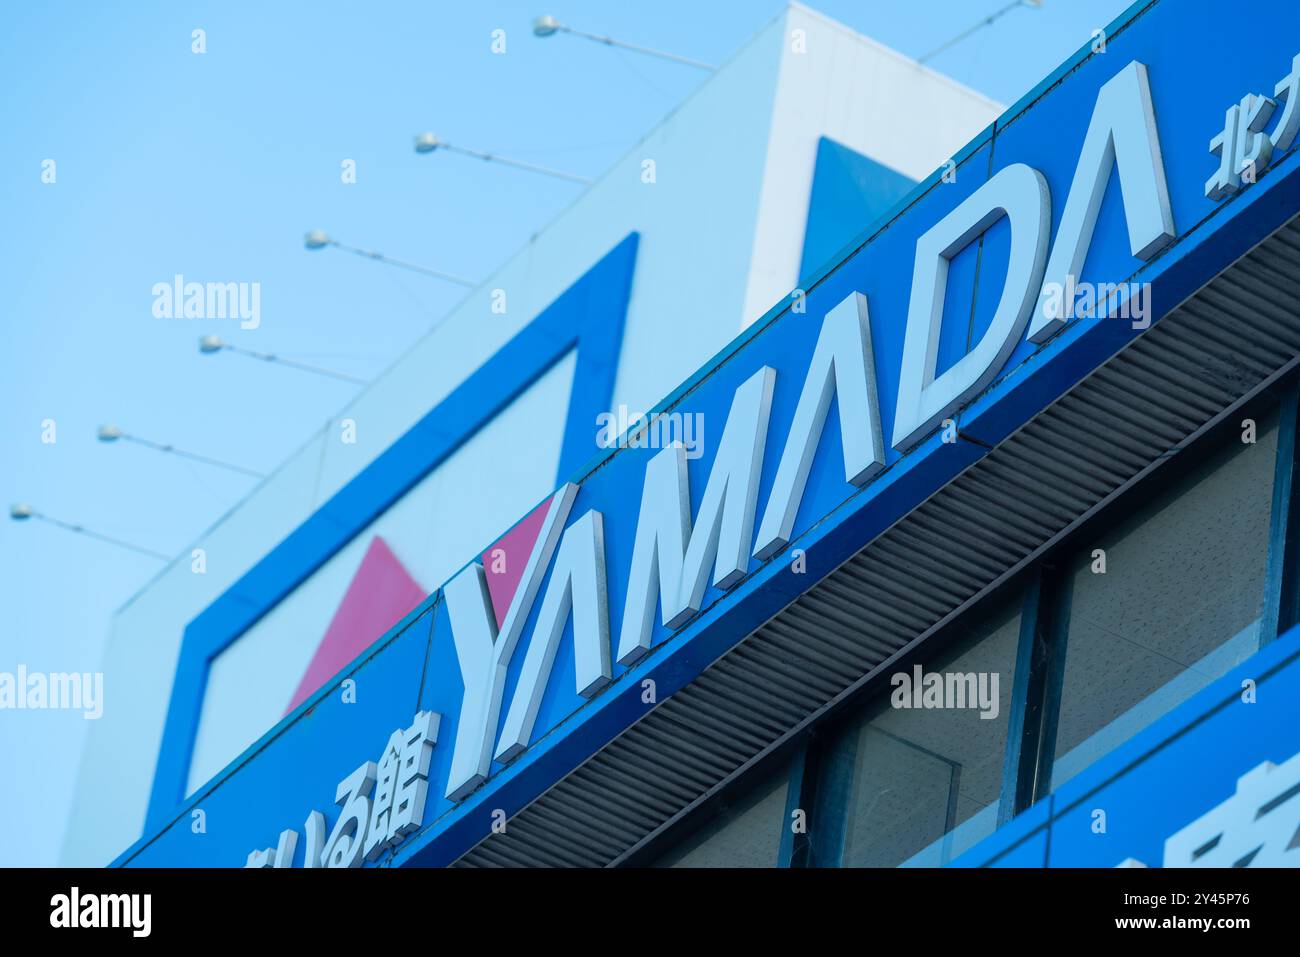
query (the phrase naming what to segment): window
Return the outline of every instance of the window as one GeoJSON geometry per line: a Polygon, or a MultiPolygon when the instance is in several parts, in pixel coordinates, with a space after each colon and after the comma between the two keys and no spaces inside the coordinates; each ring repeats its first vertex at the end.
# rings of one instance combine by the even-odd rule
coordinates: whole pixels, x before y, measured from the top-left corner
{"type": "Polygon", "coordinates": [[[661,867],[778,867],[791,769],[787,763],[763,777],[701,829],[665,854],[655,865],[661,867]]]}
{"type": "Polygon", "coordinates": [[[915,705],[914,669],[891,676],[891,694],[848,734],[847,746],[855,750],[843,864],[849,866],[943,865],[996,828],[1018,639],[1020,615],[1015,606],[1002,611],[962,644],[923,666],[923,673],[947,677],[939,707],[926,706],[923,678],[921,708],[897,706],[910,696],[915,705]]]}
{"type": "Polygon", "coordinates": [[[1052,779],[1054,789],[1257,650],[1265,579],[1278,429],[1276,415],[1258,422],[1257,442],[1248,445],[1235,433],[1208,459],[1170,486],[1156,501],[1083,548],[1069,571],[1068,629],[1052,779]]]}

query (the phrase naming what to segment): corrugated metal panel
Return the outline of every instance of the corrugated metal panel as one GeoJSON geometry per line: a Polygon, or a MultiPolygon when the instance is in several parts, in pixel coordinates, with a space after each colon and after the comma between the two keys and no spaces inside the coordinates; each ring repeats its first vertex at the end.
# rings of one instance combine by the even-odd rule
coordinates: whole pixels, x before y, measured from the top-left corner
{"type": "Polygon", "coordinates": [[[687,687],[664,702],[510,821],[505,834],[490,836],[458,861],[457,866],[604,866],[615,862],[791,733],[801,723],[978,598],[1145,471],[1174,453],[1209,422],[1300,357],[1300,218],[1285,226],[1046,410],[726,654],[687,687]]]}

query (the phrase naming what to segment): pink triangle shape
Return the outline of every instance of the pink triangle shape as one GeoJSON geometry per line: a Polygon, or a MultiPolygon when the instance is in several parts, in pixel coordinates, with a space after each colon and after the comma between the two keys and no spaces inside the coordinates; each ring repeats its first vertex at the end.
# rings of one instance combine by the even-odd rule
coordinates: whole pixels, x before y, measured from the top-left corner
{"type": "Polygon", "coordinates": [[[550,503],[549,499],[520,521],[480,556],[498,629],[502,624],[519,585],[524,571],[540,534],[550,503]]]}
{"type": "Polygon", "coordinates": [[[363,559],[314,654],[286,710],[287,715],[354,659],[425,597],[425,592],[410,575],[382,538],[374,536],[363,559]]]}

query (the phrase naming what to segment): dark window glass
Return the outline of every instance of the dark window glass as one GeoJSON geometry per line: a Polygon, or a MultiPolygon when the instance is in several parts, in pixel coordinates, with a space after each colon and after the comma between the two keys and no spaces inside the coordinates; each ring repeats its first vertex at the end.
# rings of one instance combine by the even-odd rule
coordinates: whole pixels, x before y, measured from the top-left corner
{"type": "Polygon", "coordinates": [[[1278,426],[1275,414],[1259,420],[1255,444],[1247,444],[1237,432],[1209,459],[1175,482],[1160,498],[1084,548],[1071,571],[1071,595],[1065,668],[1052,779],[1055,788],[1250,655],[1257,649],[1267,554],[1278,426]],[[1104,552],[1105,570],[1102,574],[1097,548],[1104,552]]]}
{"type": "Polygon", "coordinates": [[[995,830],[1007,733],[1020,618],[1017,604],[992,616],[970,637],[922,666],[922,708],[900,707],[909,692],[915,705],[915,670],[891,675],[890,692],[851,733],[846,745],[855,749],[855,765],[849,805],[844,866],[940,866],[995,830]],[[923,693],[928,674],[944,676],[944,693],[936,698],[933,688],[928,705],[923,693]]]}
{"type": "Polygon", "coordinates": [[[667,867],[774,867],[778,865],[779,848],[784,826],[786,802],[791,770],[788,764],[764,776],[739,796],[715,818],[662,857],[654,866],[667,867]]]}

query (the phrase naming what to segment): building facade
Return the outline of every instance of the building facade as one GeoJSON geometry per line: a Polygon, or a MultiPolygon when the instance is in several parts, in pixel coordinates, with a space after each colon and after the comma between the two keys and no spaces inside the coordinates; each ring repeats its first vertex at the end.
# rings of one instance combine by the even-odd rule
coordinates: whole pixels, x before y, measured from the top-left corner
{"type": "Polygon", "coordinates": [[[443,338],[420,346],[345,413],[369,444],[336,449],[329,428],[212,534],[252,544],[224,583],[159,579],[117,617],[108,672],[148,661],[137,713],[95,728],[67,848],[127,865],[384,866],[1116,866],[1288,864],[1300,821],[1296,528],[1293,521],[1300,271],[1300,11],[1271,9],[1269,30],[1224,30],[1209,0],[1140,2],[1007,111],[797,6],[783,15],[468,302],[443,338]],[[483,340],[481,314],[504,288],[516,318],[483,340]]]}

